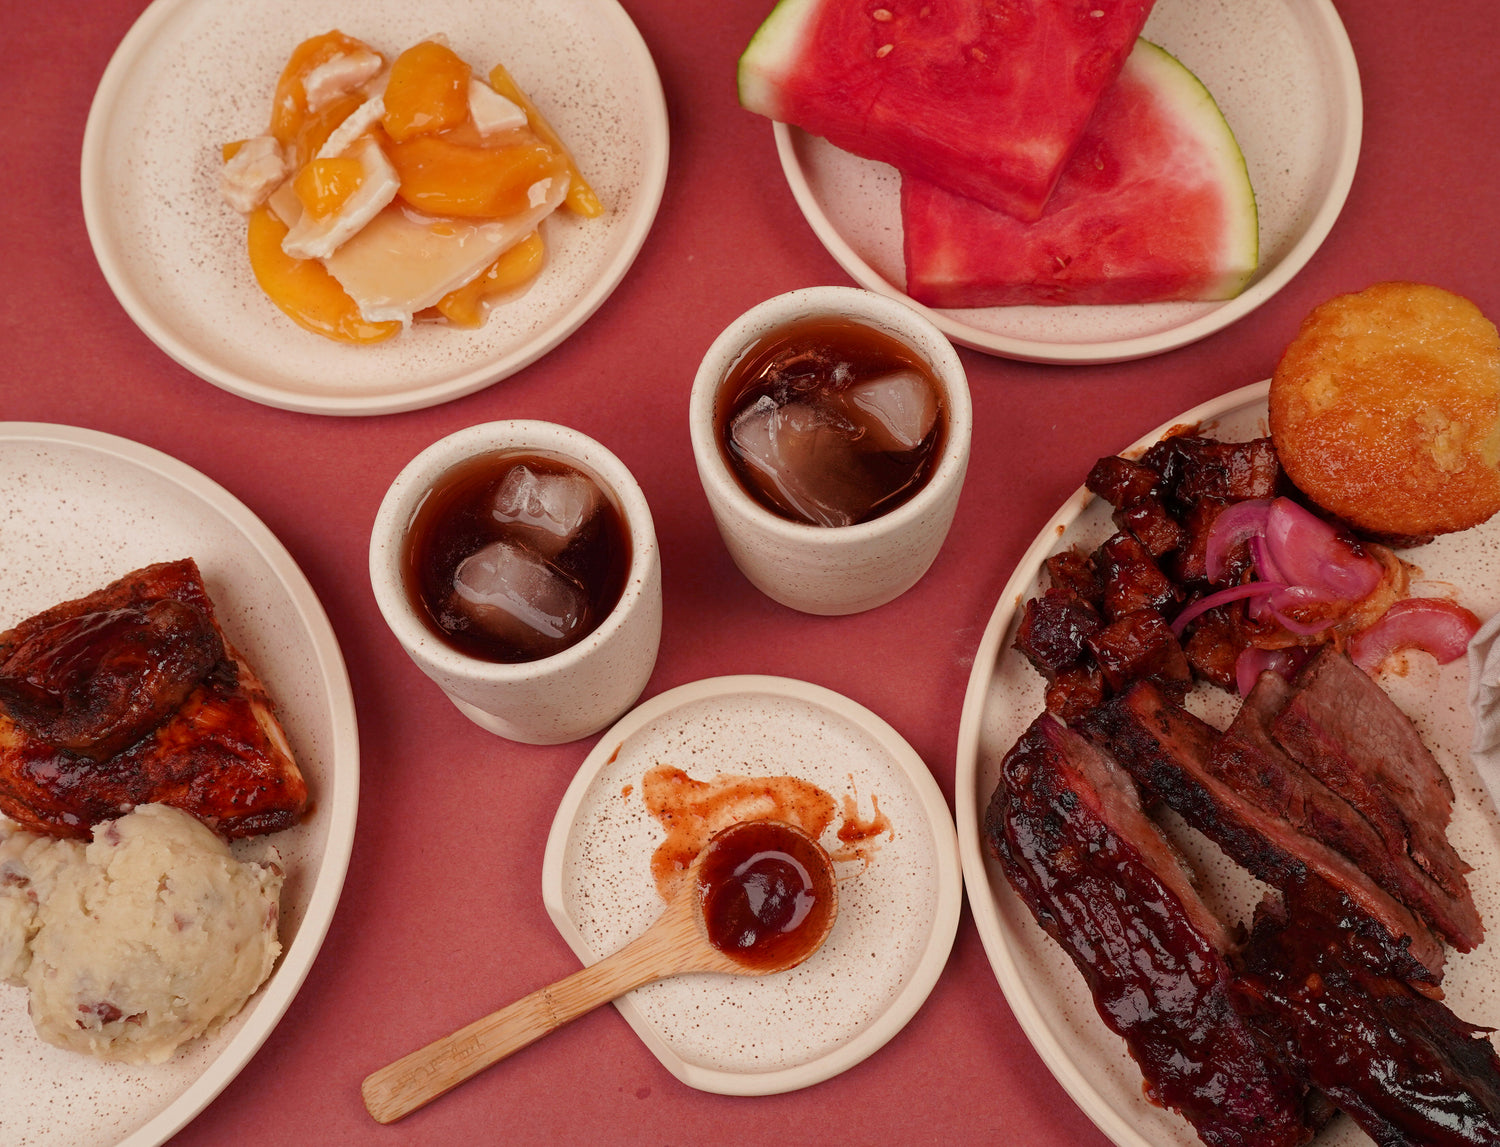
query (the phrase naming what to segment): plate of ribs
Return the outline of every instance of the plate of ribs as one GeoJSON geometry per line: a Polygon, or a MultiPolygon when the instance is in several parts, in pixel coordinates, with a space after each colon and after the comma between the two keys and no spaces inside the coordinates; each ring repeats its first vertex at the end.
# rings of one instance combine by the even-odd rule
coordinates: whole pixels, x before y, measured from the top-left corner
{"type": "MultiPolygon", "coordinates": [[[[249,509],[209,478],[167,455],[118,437],[66,426],[0,422],[0,718],[0,1141],[19,1144],[161,1143],[181,1128],[231,1081],[279,1022],[311,967],[335,911],[352,847],[358,788],[357,729],[348,677],[337,640],[317,597],[289,553],[249,509]],[[148,999],[152,973],[91,991],[60,1039],[45,1032],[33,968],[62,969],[85,985],[96,973],[103,934],[67,915],[67,897],[57,870],[96,863],[96,844],[123,856],[142,812],[163,809],[198,837],[157,837],[139,847],[182,858],[183,870],[167,866],[157,897],[177,913],[167,929],[237,935],[271,929],[270,957],[229,1007],[182,1019],[196,1004],[186,995],[122,1011],[112,998],[148,999]],[[172,891],[173,873],[192,870],[280,890],[256,916],[229,916],[225,896],[172,891]],[[137,1055],[143,1031],[160,1027],[169,1042],[137,1055]],[[42,936],[93,936],[65,951],[42,936]],[[198,1023],[177,1043],[175,1023],[198,1023]]],[[[151,921],[122,920],[116,899],[108,945],[151,955],[178,951],[151,921]]],[[[112,866],[100,887],[121,888],[124,875],[112,866]]]]}
{"type": "MultiPolygon", "coordinates": [[[[1098,465],[1037,538],[1005,588],[978,651],[960,726],[955,805],[966,887],[985,948],[1007,1001],[1045,1064],[1101,1131],[1120,1147],[1500,1143],[1500,1060],[1489,1032],[1500,1027],[1500,943],[1485,936],[1500,918],[1500,820],[1471,760],[1466,660],[1407,647],[1366,658],[1360,638],[1378,623],[1310,594],[1288,606],[1288,587],[1263,583],[1265,533],[1212,527],[1301,497],[1282,472],[1267,429],[1266,382],[1206,402],[1098,465]]],[[[1348,552],[1381,568],[1382,612],[1404,598],[1478,622],[1500,609],[1500,522],[1400,549],[1339,533],[1348,552]]]]}

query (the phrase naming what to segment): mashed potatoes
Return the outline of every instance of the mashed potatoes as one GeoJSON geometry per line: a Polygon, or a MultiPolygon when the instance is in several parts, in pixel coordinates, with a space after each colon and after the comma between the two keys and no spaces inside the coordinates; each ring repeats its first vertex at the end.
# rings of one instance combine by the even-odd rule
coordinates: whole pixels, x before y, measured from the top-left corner
{"type": "Polygon", "coordinates": [[[187,1041],[211,1031],[237,1013],[270,972],[280,951],[277,922],[282,873],[277,863],[240,863],[215,834],[189,815],[163,805],[145,805],[115,821],[98,825],[90,845],[0,830],[0,977],[29,988],[31,1017],[39,1035],[51,1044],[127,1063],[163,1062],[187,1041]]]}

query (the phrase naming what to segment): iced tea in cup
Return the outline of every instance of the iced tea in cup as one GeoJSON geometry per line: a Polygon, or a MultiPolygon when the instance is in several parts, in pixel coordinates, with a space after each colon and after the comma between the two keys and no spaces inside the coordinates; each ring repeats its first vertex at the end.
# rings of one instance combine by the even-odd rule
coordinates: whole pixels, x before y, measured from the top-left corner
{"type": "Polygon", "coordinates": [[[901,302],[859,288],[814,287],[779,295],[749,310],[720,335],[701,362],[690,396],[690,433],[698,471],[721,537],[738,567],[763,593],[795,609],[814,614],[849,614],[887,603],[915,584],[935,559],[952,522],[970,454],[972,412],[965,372],[954,348],[931,322],[901,302]]]}
{"type": "Polygon", "coordinates": [[[539,421],[503,421],[472,426],[439,441],[414,458],[393,481],[377,513],[370,544],[370,574],[378,607],[408,655],[465,715],[492,732],[523,743],[554,744],[577,740],[605,728],[632,706],[645,687],[657,657],[661,626],[660,555],[649,508],[635,480],[619,459],[594,440],[570,428],[539,421]]]}

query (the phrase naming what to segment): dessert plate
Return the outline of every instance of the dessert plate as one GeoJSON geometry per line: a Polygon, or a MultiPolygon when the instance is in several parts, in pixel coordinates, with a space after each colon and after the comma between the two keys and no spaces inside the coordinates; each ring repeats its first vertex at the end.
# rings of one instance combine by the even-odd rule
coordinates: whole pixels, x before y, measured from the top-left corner
{"type": "MultiPolygon", "coordinates": [[[[1001,759],[1045,706],[1043,679],[1012,646],[1023,603],[1044,588],[1043,559],[1076,544],[1090,549],[1114,532],[1109,506],[1080,488],[1040,532],[1003,591],[977,651],[960,723],[955,788],[956,818],[969,901],[985,950],[1010,1006],[1044,1063],[1100,1130],[1121,1147],[1199,1147],[1199,1140],[1186,1121],[1144,1099],[1140,1072],[1121,1039],[1103,1025],[1080,972],[1034,920],[987,851],[979,826],[998,779],[1001,759]]],[[[1472,726],[1467,705],[1467,672],[1463,658],[1441,668],[1426,654],[1410,654],[1380,677],[1381,684],[1413,721],[1451,779],[1456,800],[1449,836],[1460,855],[1475,867],[1469,881],[1481,916],[1490,923],[1500,918],[1500,821],[1468,755],[1472,726]]],[[[1500,519],[1401,554],[1418,568],[1410,589],[1417,596],[1455,596],[1483,619],[1500,610],[1500,519]]],[[[1469,954],[1449,953],[1443,987],[1447,1003],[1458,1016],[1483,1027],[1500,1028],[1500,945],[1491,939],[1469,954]]],[[[1212,438],[1241,440],[1266,434],[1266,381],[1228,394],[1180,415],[1121,453],[1135,457],[1173,428],[1195,425],[1212,438]]],[[[1167,834],[1205,878],[1203,890],[1217,912],[1247,922],[1263,888],[1197,833],[1169,818],[1167,834]]],[[[1222,729],[1236,710],[1235,698],[1201,685],[1189,697],[1188,706],[1222,729]]],[[[1342,1115],[1318,1134],[1316,1147],[1352,1147],[1370,1140],[1342,1115]]]]}
{"type": "Polygon", "coordinates": [[[1205,84],[1233,130],[1247,164],[1259,212],[1260,266],[1240,296],[1220,302],[1078,307],[1018,307],[939,310],[922,307],[905,297],[898,173],[894,168],[854,157],[796,128],[776,123],[774,130],[784,174],[804,215],[827,250],[860,285],[911,302],[957,343],[1004,357],[1038,362],[1095,363],[1141,358],[1183,346],[1222,329],[1267,301],[1307,263],[1329,233],[1347,197],[1357,162],[1362,131],[1361,81],[1347,35],[1331,0],[1157,0],[1143,35],[1171,52],[1205,84]]]}
{"type": "MultiPolygon", "coordinates": [[[[887,723],[854,702],[819,686],[778,677],[734,676],[699,681],[661,694],[635,709],[601,737],[570,785],[553,823],[544,859],[543,894],[550,917],[582,962],[594,963],[643,931],[663,908],[651,871],[652,852],[667,835],[646,807],[641,794],[643,775],[659,764],[675,765],[699,782],[721,775],[793,776],[817,786],[867,819],[875,806],[891,822],[867,865],[839,862],[839,913],[824,948],[796,969],[768,977],[689,975],[652,983],[616,1001],[616,1007],[659,1060],[681,1081],[701,1090],[738,1095],[770,1095],[818,1083],[862,1061],[895,1035],[925,1001],[951,951],[962,899],[956,839],[946,802],[923,761],[887,723]]],[[[840,820],[837,816],[822,840],[833,853],[840,820]]]]}
{"type": "Polygon", "coordinates": [[[655,65],[635,26],[615,0],[432,0],[416,5],[395,0],[273,0],[231,5],[211,0],[156,0],[127,34],[103,75],[86,125],[81,165],[84,217],[99,265],[125,311],[162,350],[200,378],[254,401],[295,410],[347,416],[422,408],[477,391],[533,363],[571,334],[607,299],[626,273],[650,230],[665,185],[668,144],[666,108],[655,65]],[[281,313],[256,286],[246,255],[246,222],[217,192],[222,144],[264,133],[277,78],[298,42],[336,27],[391,56],[438,32],[482,74],[501,61],[557,128],[607,209],[593,221],[559,213],[544,223],[549,262],[521,298],[495,308],[480,331],[422,323],[383,343],[358,348],[306,332],[281,313]]]}
{"type": "MultiPolygon", "coordinates": [[[[219,485],[175,459],[125,439],[66,426],[0,422],[0,631],[52,604],[83,595],[142,565],[191,555],[199,564],[225,634],[255,668],[271,695],[312,795],[313,812],[295,828],[259,839],[276,845],[286,871],[279,920],[283,952],[271,976],[241,1012],[215,1034],[189,1043],[165,1064],[135,1067],[109,1063],[42,1043],[27,1016],[27,991],[0,983],[0,1141],[11,1147],[74,1147],[81,1143],[118,1143],[146,1147],[163,1142],[201,1111],[249,1061],[289,1006],[320,948],[339,898],[353,842],[358,797],[359,756],[352,694],[339,646],[319,601],[291,556],[252,512],[219,485]]],[[[253,840],[235,844],[236,852],[260,848],[253,840]]]]}

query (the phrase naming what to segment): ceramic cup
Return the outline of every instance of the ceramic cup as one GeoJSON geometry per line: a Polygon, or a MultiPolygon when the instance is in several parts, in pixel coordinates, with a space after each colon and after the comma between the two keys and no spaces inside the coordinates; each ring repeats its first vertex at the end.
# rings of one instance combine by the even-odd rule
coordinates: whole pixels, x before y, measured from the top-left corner
{"type": "Polygon", "coordinates": [[[852,287],[826,286],[798,290],[769,299],[746,312],[717,338],[700,364],[690,396],[690,435],[699,475],[719,532],[736,565],[757,588],[778,602],[807,613],[829,615],[856,613],[884,604],[912,587],[935,560],[951,524],[968,464],[972,433],[972,409],[965,371],[952,345],[932,323],[908,306],[880,294],[852,287]],[[733,398],[721,393],[732,368],[749,346],[772,330],[794,321],[826,315],[845,317],[892,335],[924,360],[940,384],[947,421],[946,441],[923,488],[906,502],[879,517],[849,526],[825,527],[787,520],[763,506],[742,487],[730,467],[719,434],[719,403],[733,398]]]}
{"type": "Polygon", "coordinates": [[[646,686],[658,653],[662,617],[660,557],[651,514],[639,485],[618,458],[596,441],[572,429],[547,422],[518,420],[486,423],[466,428],[433,444],[411,461],[393,481],[376,515],[370,546],[370,575],[378,607],[403,648],[422,671],[440,687],[460,711],[486,729],[508,739],[531,744],[559,744],[582,738],[604,729],[631,707],[646,686]],[[493,663],[455,650],[429,627],[420,605],[412,601],[402,573],[407,530],[418,507],[435,484],[454,467],[478,455],[511,452],[554,457],[594,476],[623,513],[633,553],[625,587],[616,607],[581,641],[553,655],[522,663],[493,663]]]}

